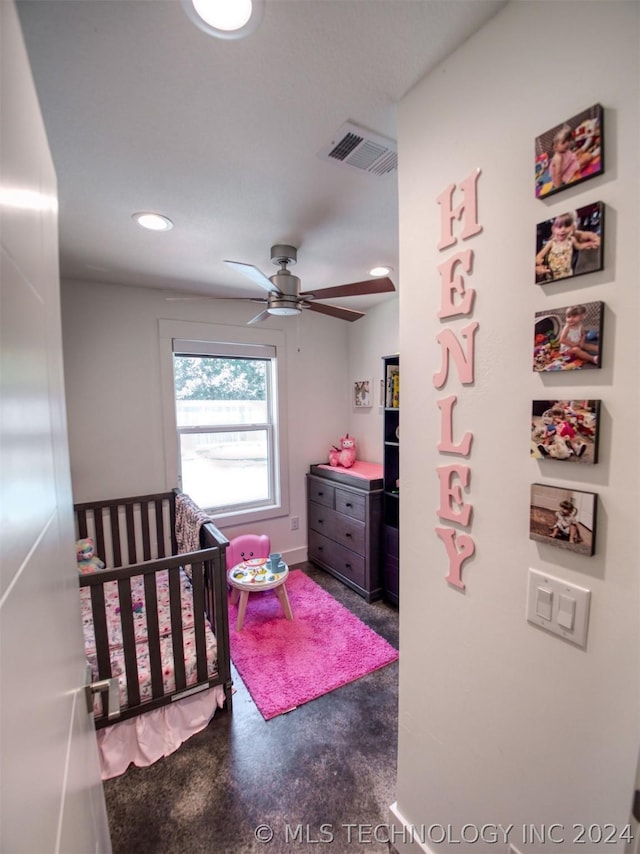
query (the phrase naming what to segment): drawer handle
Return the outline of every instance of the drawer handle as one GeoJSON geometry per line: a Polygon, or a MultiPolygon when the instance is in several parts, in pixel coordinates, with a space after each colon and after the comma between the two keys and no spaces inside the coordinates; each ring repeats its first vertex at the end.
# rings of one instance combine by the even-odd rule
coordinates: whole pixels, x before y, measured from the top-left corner
{"type": "Polygon", "coordinates": [[[352,536],[352,534],[350,532],[346,532],[345,535],[347,538],[351,538],[352,536]]]}
{"type": "Polygon", "coordinates": [[[322,519],[318,519],[318,524],[323,524],[324,522],[324,520],[322,519]]]}
{"type": "Polygon", "coordinates": [[[351,568],[351,564],[350,563],[346,563],[345,565],[345,569],[346,568],[350,569],[351,568]]]}
{"type": "Polygon", "coordinates": [[[352,508],[353,505],[352,504],[347,502],[345,507],[352,508]]]}
{"type": "Polygon", "coordinates": [[[318,491],[317,494],[318,496],[322,496],[324,495],[323,491],[318,491]]]}
{"type": "Polygon", "coordinates": [[[318,550],[319,552],[323,551],[323,546],[318,546],[318,550]]]}

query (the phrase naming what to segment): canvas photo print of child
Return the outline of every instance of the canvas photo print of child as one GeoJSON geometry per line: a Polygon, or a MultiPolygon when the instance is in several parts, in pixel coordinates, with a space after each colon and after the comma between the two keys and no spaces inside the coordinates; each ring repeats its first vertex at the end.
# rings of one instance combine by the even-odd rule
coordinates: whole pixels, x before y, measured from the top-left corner
{"type": "Polygon", "coordinates": [[[600,174],[604,171],[604,146],[603,111],[600,103],[594,105],[537,136],[535,140],[535,195],[539,198],[543,198],[600,174]]]}
{"type": "Polygon", "coordinates": [[[532,483],[530,505],[530,538],[536,541],[545,543],[591,557],[595,552],[597,494],[573,489],[532,483]]]}
{"type": "Polygon", "coordinates": [[[567,279],[603,269],[604,205],[599,201],[572,211],[567,211],[537,224],[536,231],[535,283],[543,285],[563,279],[567,279]]]}
{"type": "Polygon", "coordinates": [[[596,464],[598,457],[598,450],[600,407],[600,400],[535,400],[532,402],[530,455],[536,459],[564,461],[582,464],[596,464]]]}
{"type": "Polygon", "coordinates": [[[604,303],[599,301],[582,304],[578,304],[536,312],[535,317],[532,367],[534,372],[568,371],[582,369],[593,369],[601,367],[604,303]]]}

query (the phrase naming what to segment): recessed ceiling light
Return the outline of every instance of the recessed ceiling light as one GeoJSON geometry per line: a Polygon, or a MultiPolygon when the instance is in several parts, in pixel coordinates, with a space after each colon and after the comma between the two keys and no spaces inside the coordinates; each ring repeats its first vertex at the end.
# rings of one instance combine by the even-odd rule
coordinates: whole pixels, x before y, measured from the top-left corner
{"type": "Polygon", "coordinates": [[[168,218],[160,214],[149,212],[137,212],[131,216],[141,227],[155,231],[167,231],[173,228],[173,222],[168,218]]]}
{"type": "Polygon", "coordinates": [[[370,275],[376,277],[387,276],[391,272],[393,268],[386,266],[378,266],[373,268],[369,271],[370,275]]]}
{"type": "Polygon", "coordinates": [[[237,39],[245,37],[257,29],[262,17],[264,0],[182,0],[183,7],[187,15],[196,26],[205,32],[216,37],[226,39],[237,39]]]}

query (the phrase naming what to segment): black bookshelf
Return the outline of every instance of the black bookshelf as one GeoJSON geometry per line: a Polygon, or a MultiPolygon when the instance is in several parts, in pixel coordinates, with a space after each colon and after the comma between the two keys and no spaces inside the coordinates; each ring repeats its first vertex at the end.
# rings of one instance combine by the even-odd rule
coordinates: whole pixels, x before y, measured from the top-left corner
{"type": "Polygon", "coordinates": [[[383,357],[383,394],[384,398],[383,437],[384,444],[383,455],[383,513],[382,554],[384,598],[397,605],[399,601],[399,459],[400,440],[399,419],[400,408],[399,395],[399,355],[395,354],[383,357]]]}

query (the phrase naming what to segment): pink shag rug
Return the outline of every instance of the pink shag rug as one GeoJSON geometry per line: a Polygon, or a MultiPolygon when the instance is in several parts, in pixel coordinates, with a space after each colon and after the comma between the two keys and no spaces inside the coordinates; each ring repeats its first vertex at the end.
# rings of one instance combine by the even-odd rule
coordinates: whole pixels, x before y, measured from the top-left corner
{"type": "Polygon", "coordinates": [[[229,604],[231,658],[264,719],[268,720],[353,681],[396,660],[399,652],[300,570],[292,570],[285,585],[294,615],[294,621],[287,620],[274,591],[252,594],[249,598],[242,631],[236,632],[237,606],[229,604]]]}

